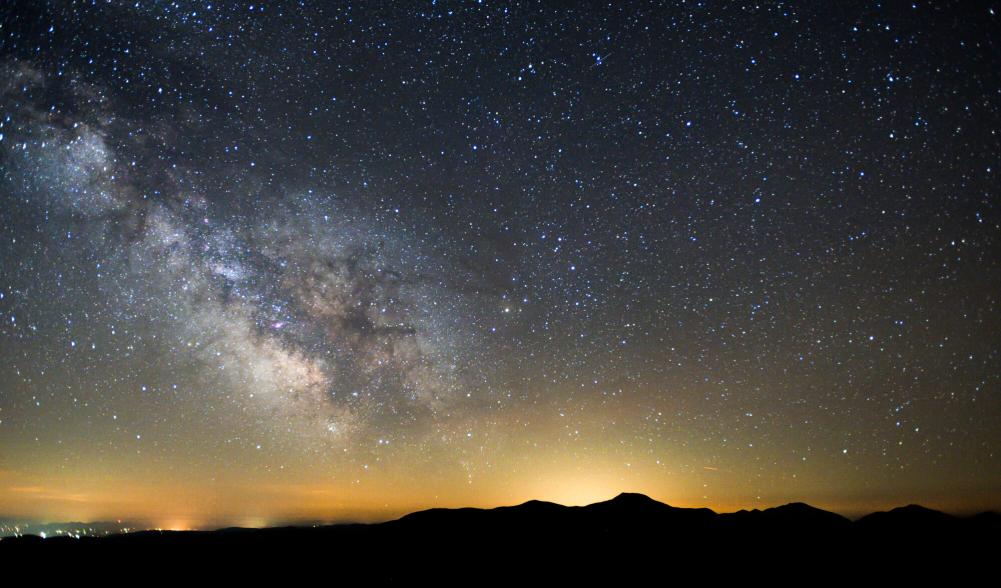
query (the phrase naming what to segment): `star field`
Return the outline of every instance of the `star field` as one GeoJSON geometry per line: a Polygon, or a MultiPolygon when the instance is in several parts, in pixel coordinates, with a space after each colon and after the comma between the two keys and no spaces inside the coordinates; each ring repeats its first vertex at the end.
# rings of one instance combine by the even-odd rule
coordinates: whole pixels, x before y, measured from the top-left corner
{"type": "Polygon", "coordinates": [[[0,12],[0,515],[45,520],[131,519],[188,526],[272,523],[285,520],[380,519],[425,506],[512,504],[532,497],[576,504],[635,490],[676,505],[736,509],[799,500],[848,513],[915,502],[956,511],[1001,507],[1000,257],[1001,77],[997,4],[980,2],[786,4],[638,3],[567,6],[524,2],[140,2],[12,2],[0,12]]]}

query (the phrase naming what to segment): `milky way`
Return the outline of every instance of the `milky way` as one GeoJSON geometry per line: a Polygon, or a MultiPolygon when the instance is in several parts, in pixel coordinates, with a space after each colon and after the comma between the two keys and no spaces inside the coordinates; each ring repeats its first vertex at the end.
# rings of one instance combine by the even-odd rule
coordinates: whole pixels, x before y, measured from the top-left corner
{"type": "Polygon", "coordinates": [[[994,5],[723,6],[657,3],[570,9],[542,3],[142,3],[13,2],[0,9],[0,152],[3,243],[0,247],[0,493],[13,517],[159,517],[159,509],[198,523],[386,514],[431,504],[499,504],[533,497],[575,502],[625,490],[640,490],[674,504],[743,507],[802,499],[843,511],[918,500],[956,510],[991,504],[1000,488],[998,163],[1001,104],[997,15],[994,5]]]}
{"type": "Polygon", "coordinates": [[[169,360],[191,357],[206,372],[225,375],[224,381],[204,382],[207,389],[222,385],[226,397],[269,428],[340,441],[379,417],[401,423],[432,417],[456,400],[456,363],[467,360],[459,349],[475,347],[475,337],[452,315],[467,297],[473,305],[482,302],[459,291],[477,278],[446,270],[434,251],[390,217],[392,211],[359,211],[312,190],[271,198],[258,193],[252,207],[214,206],[198,185],[200,172],[188,166],[165,165],[160,156],[171,137],[134,130],[138,123],[116,115],[105,88],[83,86],[71,75],[63,84],[22,61],[8,66],[3,106],[25,116],[6,125],[5,154],[12,167],[6,180],[25,196],[23,202],[58,227],[51,239],[78,243],[71,268],[97,279],[101,297],[82,308],[94,316],[148,324],[168,343],[169,360]],[[62,96],[67,114],[47,113],[44,100],[53,94],[62,96]]]}

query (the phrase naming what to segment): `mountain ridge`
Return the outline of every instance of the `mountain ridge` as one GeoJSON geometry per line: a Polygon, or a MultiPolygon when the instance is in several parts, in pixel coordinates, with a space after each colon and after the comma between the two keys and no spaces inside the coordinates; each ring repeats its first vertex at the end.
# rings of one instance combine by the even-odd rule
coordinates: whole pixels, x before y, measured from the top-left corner
{"type": "Polygon", "coordinates": [[[903,562],[922,574],[931,566],[951,574],[989,566],[1001,527],[1001,517],[992,511],[972,517],[957,517],[929,509],[904,507],[872,515],[863,523],[799,502],[768,508],[716,514],[712,509],[674,507],[641,494],[623,493],[611,499],[582,506],[568,506],[537,500],[492,508],[434,508],[413,512],[391,521],[368,524],[354,523],[310,527],[230,528],[213,531],[144,531],[126,534],[82,538],[22,536],[0,540],[0,561],[37,562],[41,567],[53,561],[147,569],[183,562],[226,569],[272,570],[287,574],[290,562],[321,561],[339,562],[339,575],[379,582],[415,578],[438,579],[501,578],[515,581],[546,578],[564,582],[568,577],[587,581],[602,576],[621,578],[701,578],[706,575],[787,574],[818,570],[851,572],[858,565],[873,566],[898,576],[903,562]]]}
{"type": "MultiPolygon", "coordinates": [[[[593,511],[607,509],[617,509],[624,513],[640,511],[679,514],[686,514],[720,518],[775,517],[825,517],[831,520],[842,520],[852,525],[857,525],[864,521],[868,525],[906,518],[919,518],[930,521],[1001,520],[1001,513],[989,510],[967,515],[952,514],[916,504],[909,504],[882,511],[875,511],[854,519],[800,501],[796,501],[762,509],[743,509],[732,512],[717,512],[707,507],[680,507],[659,501],[641,493],[631,492],[622,492],[612,498],[584,505],[564,505],[550,501],[531,499],[518,504],[492,507],[433,507],[414,511],[391,520],[370,523],[346,522],[319,525],[289,524],[270,527],[251,527],[229,526],[205,530],[192,530],[183,532],[205,533],[243,531],[259,531],[271,529],[292,529],[378,526],[434,516],[476,516],[487,513],[571,513],[575,511],[593,511]]],[[[84,528],[90,526],[111,524],[107,522],[77,522],[45,523],[45,527],[63,527],[84,528]]],[[[102,536],[131,535],[144,531],[157,532],[167,532],[154,528],[138,528],[127,533],[111,533],[102,536]]],[[[0,537],[0,543],[14,537],[0,537]]],[[[22,537],[33,536],[29,532],[22,537]]]]}

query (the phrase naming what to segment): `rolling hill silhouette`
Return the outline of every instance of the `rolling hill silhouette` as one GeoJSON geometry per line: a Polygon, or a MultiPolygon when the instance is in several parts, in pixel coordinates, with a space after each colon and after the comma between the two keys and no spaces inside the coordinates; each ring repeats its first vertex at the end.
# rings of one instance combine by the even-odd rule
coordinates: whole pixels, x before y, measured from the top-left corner
{"type": "Polygon", "coordinates": [[[528,572],[536,578],[648,577],[667,574],[673,578],[698,576],[710,569],[714,578],[774,565],[776,572],[791,573],[797,570],[842,569],[846,566],[912,563],[911,571],[934,565],[969,570],[972,564],[989,562],[1001,536],[1001,516],[990,512],[965,519],[914,505],[868,515],[856,521],[799,502],[768,509],[719,514],[707,508],[676,508],[640,494],[623,493],[608,501],[578,507],[533,500],[519,505],[494,508],[437,508],[416,512],[386,523],[185,532],[148,531],[97,538],[42,538],[29,536],[0,540],[0,560],[38,556],[48,561],[79,557],[86,561],[204,561],[277,565],[281,562],[336,562],[341,572],[370,579],[435,578],[475,573],[510,579],[528,572]]]}

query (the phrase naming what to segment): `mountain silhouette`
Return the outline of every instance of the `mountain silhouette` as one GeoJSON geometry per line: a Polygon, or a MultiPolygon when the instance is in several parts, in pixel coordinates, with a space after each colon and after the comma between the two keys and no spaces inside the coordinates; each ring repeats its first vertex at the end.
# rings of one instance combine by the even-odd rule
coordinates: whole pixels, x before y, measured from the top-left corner
{"type": "Polygon", "coordinates": [[[851,525],[851,521],[841,515],[813,507],[804,503],[791,503],[782,506],[761,510],[743,510],[733,513],[719,515],[719,522],[721,526],[737,530],[801,531],[806,532],[825,532],[844,531],[851,525]]]}
{"type": "Polygon", "coordinates": [[[33,557],[48,561],[79,557],[88,562],[196,561],[265,564],[287,561],[336,563],[341,574],[383,580],[456,578],[459,573],[479,574],[479,579],[535,579],[600,578],[696,577],[710,569],[714,577],[758,570],[766,563],[782,573],[807,569],[844,569],[845,562],[869,566],[893,563],[897,575],[902,561],[919,567],[937,564],[954,571],[970,569],[970,562],[989,562],[1001,530],[1001,517],[994,512],[963,518],[913,505],[868,515],[854,522],[842,516],[802,503],[719,514],[707,508],[677,508],[636,493],[622,493],[613,499],[584,506],[566,506],[537,500],[496,508],[436,508],[415,512],[386,523],[185,532],[148,531],[104,537],[19,537],[0,540],[0,560],[21,561],[33,557]]]}

